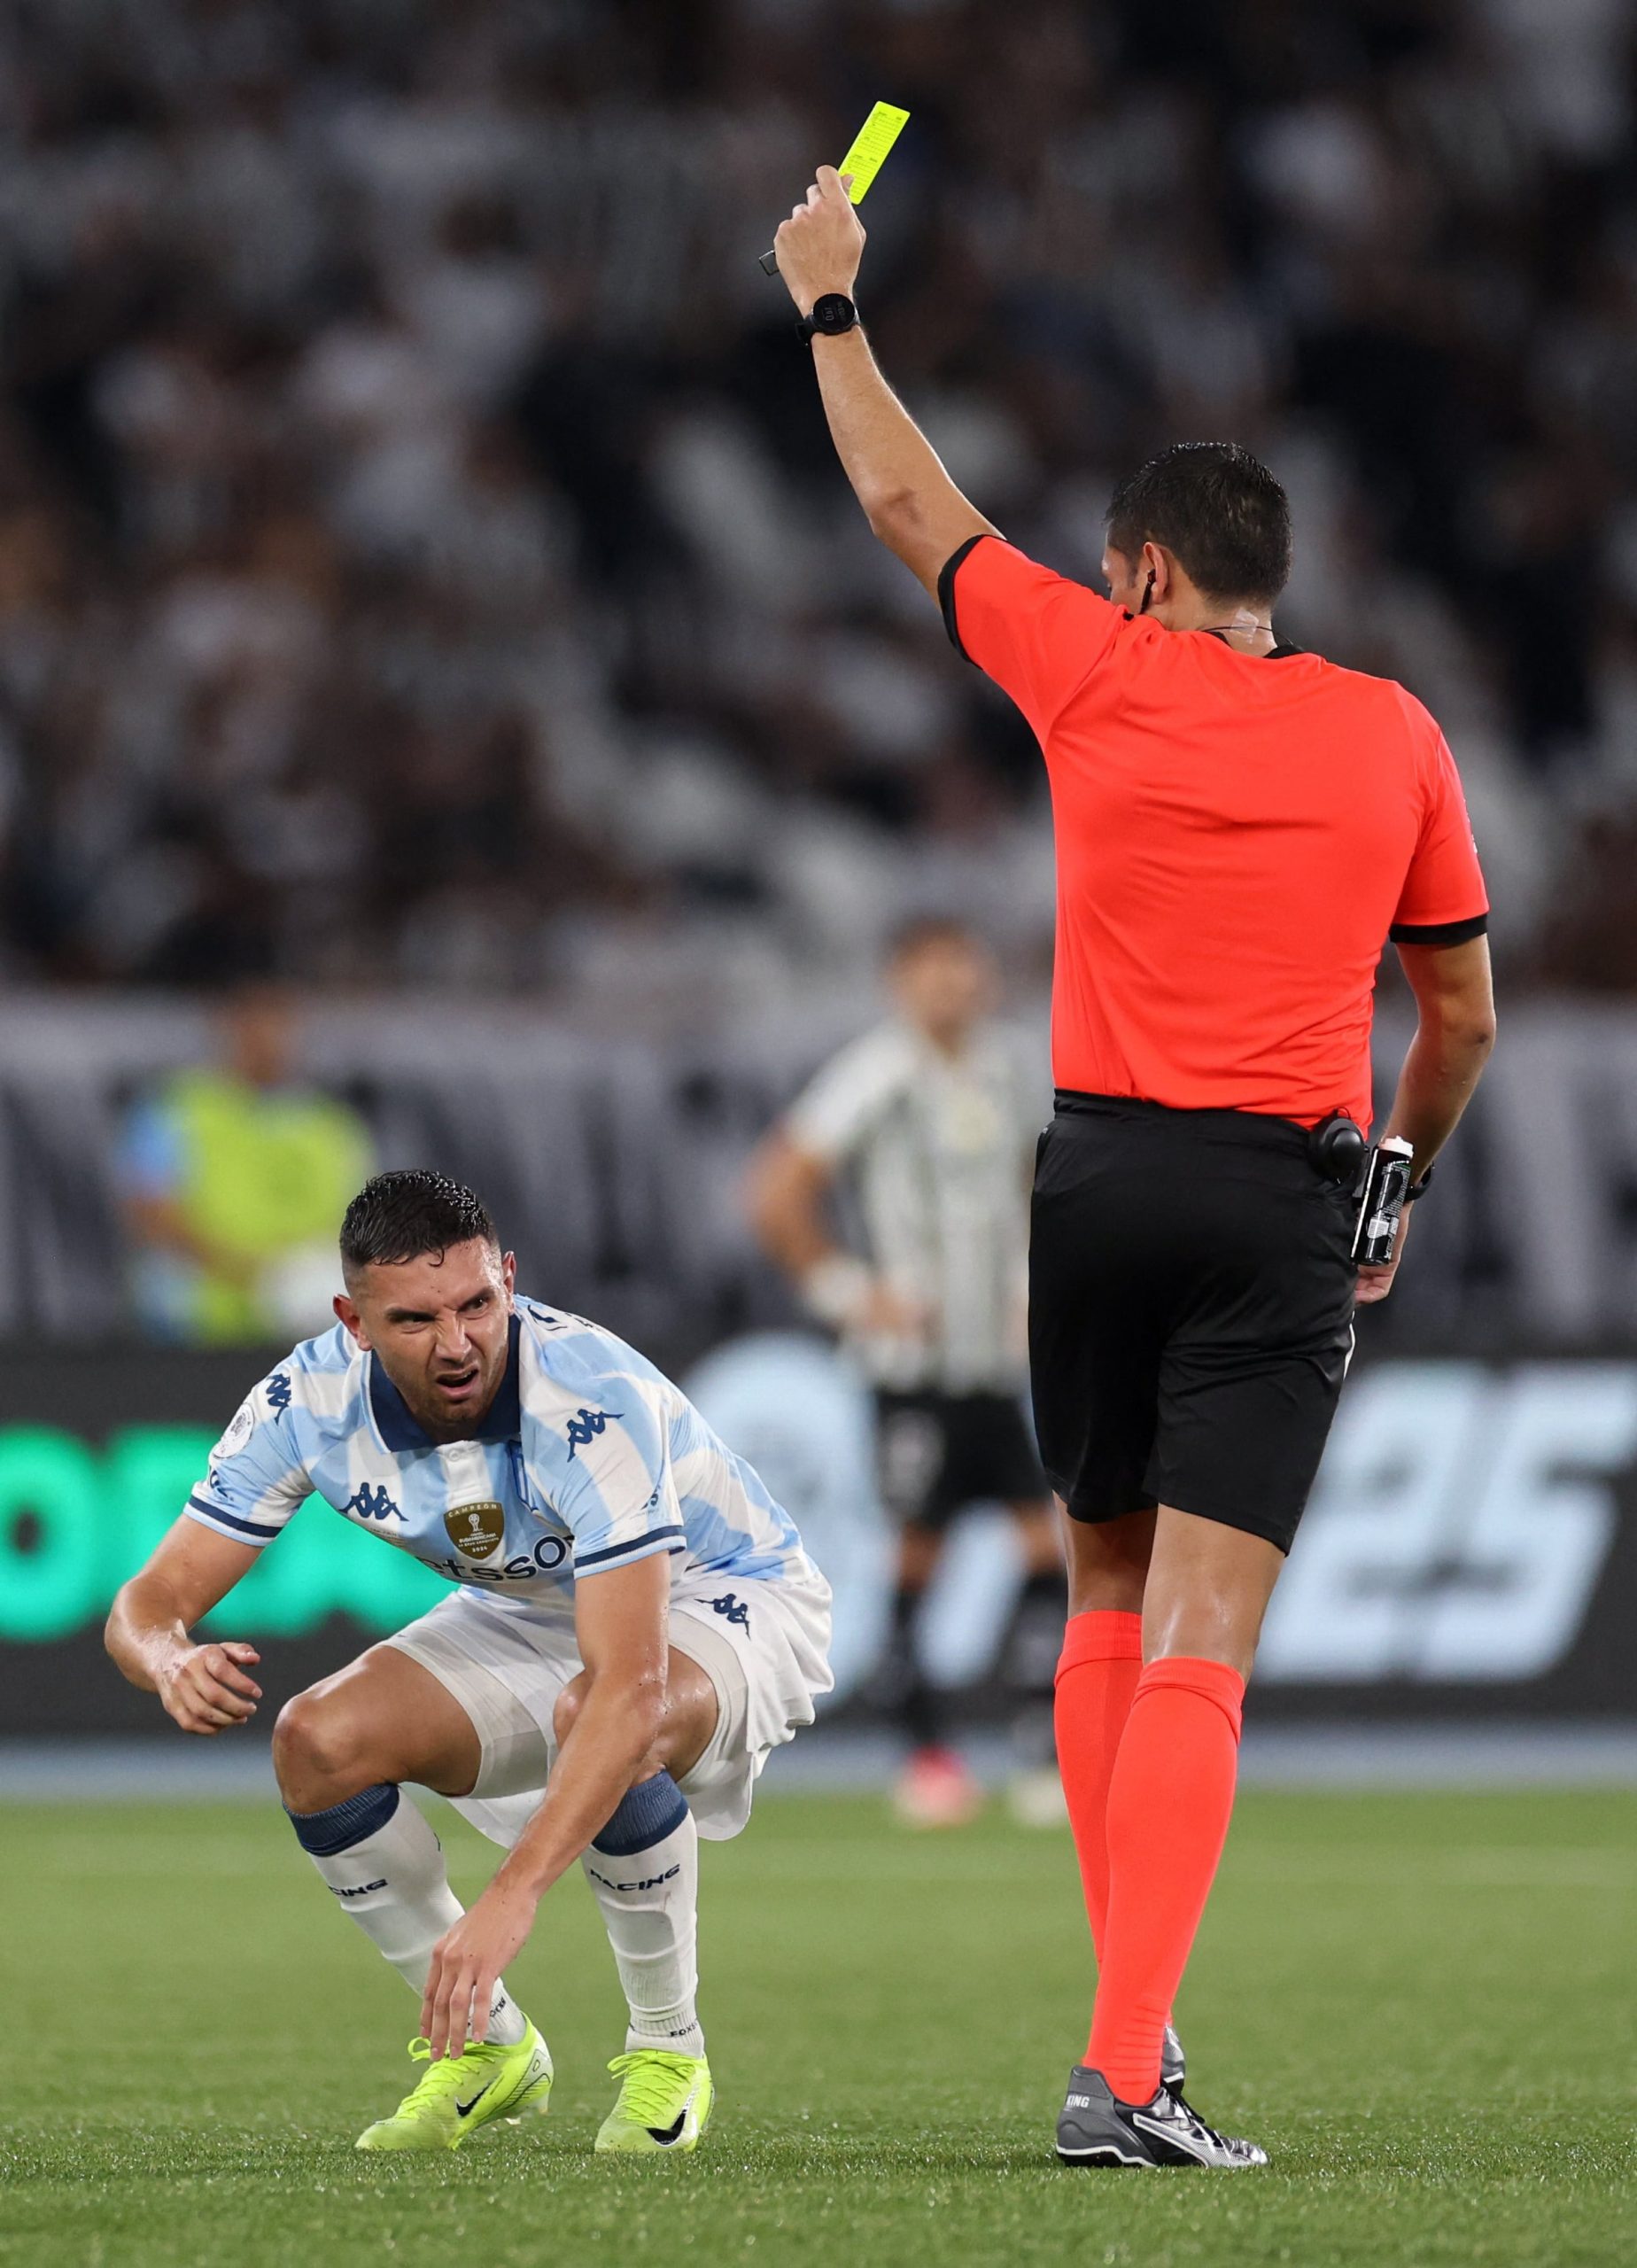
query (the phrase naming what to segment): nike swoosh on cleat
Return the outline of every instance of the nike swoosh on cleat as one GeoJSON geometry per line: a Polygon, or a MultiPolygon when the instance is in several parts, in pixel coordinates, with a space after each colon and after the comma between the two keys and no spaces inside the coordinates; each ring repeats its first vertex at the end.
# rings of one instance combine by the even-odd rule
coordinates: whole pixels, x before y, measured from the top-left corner
{"type": "Polygon", "coordinates": [[[1199,2163],[1209,2165],[1213,2161],[1209,2148],[1198,2146],[1191,2137],[1177,2131],[1175,2127],[1151,2120],[1138,2112],[1132,2117],[1132,2125],[1182,2150],[1199,2163]]]}
{"type": "Polygon", "coordinates": [[[457,2116],[463,2118],[469,2115],[492,2090],[495,2083],[492,2081],[484,2090],[466,2102],[456,2101],[455,2106],[457,2116]]]}
{"type": "Polygon", "coordinates": [[[663,2145],[674,2143],[681,2138],[692,2097],[671,2124],[664,2130],[651,2127],[647,2130],[655,2142],[663,2145]]]}

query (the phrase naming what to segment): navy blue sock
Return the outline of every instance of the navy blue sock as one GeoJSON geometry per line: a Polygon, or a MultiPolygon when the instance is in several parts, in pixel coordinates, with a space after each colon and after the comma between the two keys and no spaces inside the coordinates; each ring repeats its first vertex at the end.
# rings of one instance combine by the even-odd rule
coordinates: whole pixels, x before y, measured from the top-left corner
{"type": "Polygon", "coordinates": [[[668,1771],[663,1769],[631,1789],[602,1829],[594,1838],[594,1847],[611,1857],[624,1857],[648,1849],[675,1830],[687,1814],[688,1804],[668,1771]]]}
{"type": "Polygon", "coordinates": [[[401,1798],[398,1785],[383,1782],[331,1807],[307,1814],[286,1811],[301,1846],[314,1857],[331,1856],[348,1848],[380,1830],[393,1818],[401,1798]]]}

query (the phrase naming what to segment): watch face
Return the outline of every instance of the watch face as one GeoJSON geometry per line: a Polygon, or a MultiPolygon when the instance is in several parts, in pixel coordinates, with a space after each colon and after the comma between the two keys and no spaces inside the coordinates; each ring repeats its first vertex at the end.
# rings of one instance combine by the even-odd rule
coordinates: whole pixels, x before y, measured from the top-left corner
{"type": "Polygon", "coordinates": [[[815,302],[812,312],[813,320],[819,328],[829,330],[849,328],[855,317],[852,304],[845,295],[835,293],[824,294],[815,302]]]}

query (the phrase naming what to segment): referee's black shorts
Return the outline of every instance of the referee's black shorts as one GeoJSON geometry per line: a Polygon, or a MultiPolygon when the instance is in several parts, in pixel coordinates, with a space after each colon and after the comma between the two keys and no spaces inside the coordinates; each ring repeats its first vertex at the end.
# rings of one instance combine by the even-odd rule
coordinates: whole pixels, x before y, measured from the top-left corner
{"type": "Polygon", "coordinates": [[[1098,1523],[1163,1503],[1259,1535],[1288,1551],[1321,1459],[1351,1350],[1355,1270],[1350,1258],[1353,1201],[1310,1163],[1307,1132],[1291,1121],[1225,1110],[1182,1111],[1144,1101],[1059,1093],[1054,1121],[1041,1141],[1033,1201],[1030,1265],[1030,1354],[1036,1426],[1043,1464],[1074,1518],[1098,1523]]]}

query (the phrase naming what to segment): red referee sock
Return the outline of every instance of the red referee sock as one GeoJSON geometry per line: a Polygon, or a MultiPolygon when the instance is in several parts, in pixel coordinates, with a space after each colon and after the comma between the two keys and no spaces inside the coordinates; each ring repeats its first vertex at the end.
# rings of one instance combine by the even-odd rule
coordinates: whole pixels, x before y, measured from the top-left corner
{"type": "Polygon", "coordinates": [[[1142,1668],[1142,1617],[1137,1612],[1094,1610],[1070,1617],[1056,1672],[1054,1723],[1059,1771],[1076,1848],[1091,1936],[1101,1969],[1109,1877],[1106,1821],[1108,1793],[1116,1756],[1142,1668]]]}
{"type": "Polygon", "coordinates": [[[1106,1810],[1109,1889],[1097,1993],[1085,2064],[1101,2072],[1120,2101],[1145,2103],[1159,2086],[1162,2035],[1220,1860],[1232,1808],[1245,1681],[1224,1663],[1175,1656],[1152,1662],[1141,1673],[1110,1784],[1106,1810]]]}

